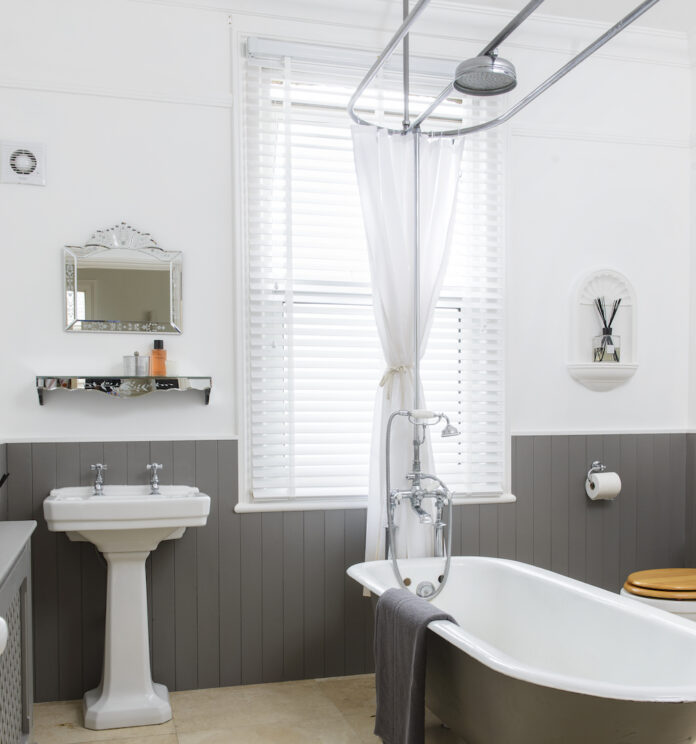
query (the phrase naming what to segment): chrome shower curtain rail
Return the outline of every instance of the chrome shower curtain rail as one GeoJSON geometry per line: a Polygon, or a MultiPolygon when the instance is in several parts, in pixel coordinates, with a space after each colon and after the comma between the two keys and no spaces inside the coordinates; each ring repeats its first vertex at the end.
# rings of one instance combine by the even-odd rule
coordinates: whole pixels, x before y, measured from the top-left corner
{"type": "MultiPolygon", "coordinates": [[[[442,131],[428,132],[432,136],[460,136],[492,128],[506,122],[591,55],[640,17],[661,0],[645,0],[634,9],[519,101],[502,114],[488,121],[463,128],[442,131]]],[[[361,125],[374,125],[356,114],[355,108],[361,96],[394,52],[431,0],[419,0],[416,4],[360,83],[350,100],[348,107],[348,113],[352,120],[361,125]]],[[[544,0],[532,0],[520,11],[482,51],[480,56],[492,53],[515,29],[521,25],[544,0]]],[[[453,83],[449,83],[430,106],[402,130],[387,129],[390,133],[407,132],[417,129],[433,113],[452,91],[453,83]]]]}

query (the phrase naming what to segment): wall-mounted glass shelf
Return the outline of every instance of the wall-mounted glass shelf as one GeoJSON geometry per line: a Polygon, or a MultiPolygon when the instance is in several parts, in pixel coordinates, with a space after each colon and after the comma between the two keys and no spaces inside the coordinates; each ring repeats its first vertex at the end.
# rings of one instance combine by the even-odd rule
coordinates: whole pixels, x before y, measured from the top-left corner
{"type": "Polygon", "coordinates": [[[194,391],[204,392],[205,404],[209,403],[212,381],[211,377],[188,376],[166,377],[140,376],[36,376],[36,386],[40,404],[44,405],[44,396],[45,392],[57,390],[92,390],[116,397],[127,398],[136,397],[158,391],[175,391],[179,392],[194,391]]]}

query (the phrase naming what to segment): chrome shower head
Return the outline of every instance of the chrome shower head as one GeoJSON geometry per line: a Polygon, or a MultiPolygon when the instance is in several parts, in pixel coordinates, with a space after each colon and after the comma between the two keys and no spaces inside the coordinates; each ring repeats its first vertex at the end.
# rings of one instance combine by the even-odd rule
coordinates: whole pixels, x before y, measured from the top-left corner
{"type": "Polygon", "coordinates": [[[460,433],[458,429],[450,423],[449,418],[445,414],[441,414],[442,418],[445,418],[446,424],[441,433],[441,437],[445,438],[449,437],[458,436],[460,433]]]}
{"type": "Polygon", "coordinates": [[[457,66],[453,84],[455,89],[465,94],[479,96],[490,96],[505,93],[513,89],[517,83],[516,72],[513,63],[492,54],[487,54],[463,61],[457,66]]]}

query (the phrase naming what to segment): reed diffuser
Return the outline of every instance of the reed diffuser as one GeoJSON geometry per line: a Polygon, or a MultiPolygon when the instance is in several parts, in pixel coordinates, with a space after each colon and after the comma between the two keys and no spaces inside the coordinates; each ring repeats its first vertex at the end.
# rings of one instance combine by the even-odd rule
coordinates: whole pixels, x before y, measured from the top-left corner
{"type": "Polygon", "coordinates": [[[612,324],[621,303],[621,299],[615,300],[612,305],[611,314],[607,321],[607,306],[604,298],[595,298],[594,303],[602,322],[602,334],[593,338],[593,362],[605,362],[616,363],[620,362],[620,353],[621,343],[620,336],[613,334],[612,324]]]}

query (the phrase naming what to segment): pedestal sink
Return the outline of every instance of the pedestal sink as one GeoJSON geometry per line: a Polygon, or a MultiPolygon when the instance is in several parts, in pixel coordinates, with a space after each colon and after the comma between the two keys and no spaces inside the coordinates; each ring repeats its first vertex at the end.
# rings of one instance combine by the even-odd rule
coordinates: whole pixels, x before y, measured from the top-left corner
{"type": "Polygon", "coordinates": [[[210,497],[189,486],[161,486],[158,494],[151,494],[149,486],[122,486],[106,485],[98,496],[91,487],[55,488],[44,501],[44,515],[50,531],[64,531],[72,541],[90,541],[103,553],[108,565],[104,667],[100,686],[84,694],[84,726],[93,730],[164,723],[172,717],[167,687],[152,681],[150,666],[145,569],[145,560],[161,541],[181,537],[187,527],[205,525],[210,508],[210,497]]]}

